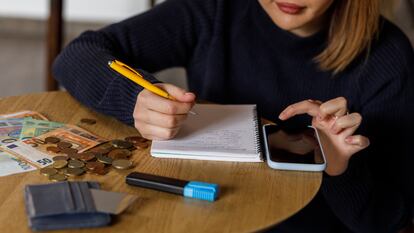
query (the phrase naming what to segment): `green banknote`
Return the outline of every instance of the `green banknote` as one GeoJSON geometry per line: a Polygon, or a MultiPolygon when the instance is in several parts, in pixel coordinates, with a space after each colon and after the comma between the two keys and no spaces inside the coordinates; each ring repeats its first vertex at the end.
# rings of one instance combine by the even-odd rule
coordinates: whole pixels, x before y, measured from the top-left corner
{"type": "Polygon", "coordinates": [[[64,124],[62,123],[49,121],[41,120],[37,120],[33,119],[25,118],[23,122],[23,126],[20,134],[20,138],[18,139],[22,140],[38,136],[46,133],[60,127],[64,126],[64,124]]]}

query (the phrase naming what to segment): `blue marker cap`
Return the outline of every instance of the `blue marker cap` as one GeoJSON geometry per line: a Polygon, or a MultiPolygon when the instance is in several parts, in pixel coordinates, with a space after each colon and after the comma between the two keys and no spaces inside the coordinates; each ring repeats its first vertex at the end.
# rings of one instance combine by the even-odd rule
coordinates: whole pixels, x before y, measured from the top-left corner
{"type": "Polygon", "coordinates": [[[187,184],[184,188],[184,195],[185,197],[189,197],[199,199],[210,201],[214,201],[217,199],[219,192],[219,186],[216,184],[207,183],[195,181],[191,181],[187,183],[187,184]]]}

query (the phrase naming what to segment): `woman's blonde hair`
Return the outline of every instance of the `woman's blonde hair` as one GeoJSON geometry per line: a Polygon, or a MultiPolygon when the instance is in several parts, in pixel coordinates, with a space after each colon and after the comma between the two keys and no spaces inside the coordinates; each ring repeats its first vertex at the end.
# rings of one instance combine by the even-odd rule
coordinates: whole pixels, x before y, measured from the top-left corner
{"type": "Polygon", "coordinates": [[[327,47],[315,58],[322,70],[328,70],[336,74],[342,71],[358,56],[365,51],[369,52],[371,43],[377,33],[379,27],[380,5],[379,0],[334,0],[331,19],[329,27],[329,35],[327,47]]]}

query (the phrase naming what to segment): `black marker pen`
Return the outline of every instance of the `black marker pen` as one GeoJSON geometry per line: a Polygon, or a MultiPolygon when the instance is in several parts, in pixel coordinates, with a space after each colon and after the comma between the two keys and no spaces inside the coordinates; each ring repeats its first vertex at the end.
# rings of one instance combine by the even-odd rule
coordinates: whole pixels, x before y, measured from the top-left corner
{"type": "Polygon", "coordinates": [[[216,200],[219,192],[219,186],[216,184],[212,184],[203,182],[193,181],[187,181],[154,175],[136,172],[131,172],[126,178],[126,183],[130,185],[153,189],[185,196],[188,197],[205,200],[212,201],[216,200]]]}

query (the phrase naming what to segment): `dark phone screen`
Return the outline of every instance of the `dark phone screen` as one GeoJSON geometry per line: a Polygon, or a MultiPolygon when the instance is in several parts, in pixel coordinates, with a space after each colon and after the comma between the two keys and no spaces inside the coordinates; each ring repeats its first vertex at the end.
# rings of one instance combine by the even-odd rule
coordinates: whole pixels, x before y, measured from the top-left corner
{"type": "Polygon", "coordinates": [[[311,128],[297,129],[282,129],[281,127],[274,125],[266,126],[266,135],[270,154],[269,155],[270,159],[275,162],[288,163],[320,164],[323,164],[324,162],[316,134],[315,129],[311,128]]]}

